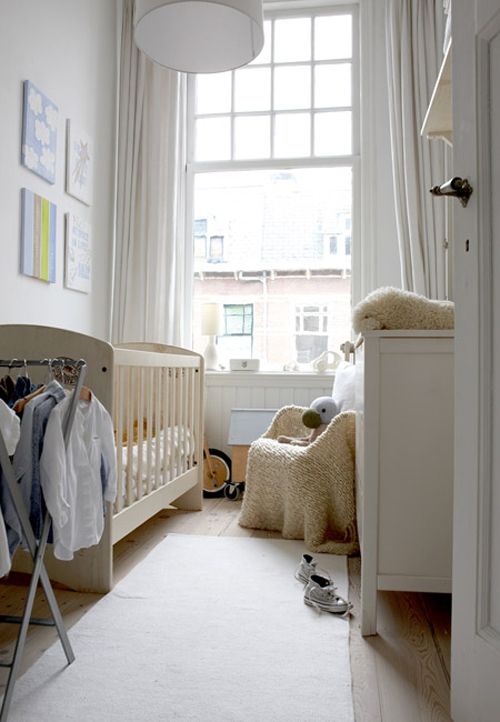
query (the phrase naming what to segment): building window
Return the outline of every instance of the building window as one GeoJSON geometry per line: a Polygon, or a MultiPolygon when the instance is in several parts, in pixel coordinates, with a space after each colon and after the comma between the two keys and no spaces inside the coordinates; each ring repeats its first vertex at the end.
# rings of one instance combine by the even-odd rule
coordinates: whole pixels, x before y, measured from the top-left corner
{"type": "Polygon", "coordinates": [[[328,350],[328,307],[325,305],[321,306],[317,305],[304,305],[295,307],[295,342],[297,361],[300,363],[309,363],[319,356],[322,352],[328,350]]]}
{"type": "Polygon", "coordinates": [[[252,358],[253,326],[253,304],[235,304],[223,304],[223,333],[218,338],[219,353],[226,356],[227,359],[232,358],[252,358]]]}
{"type": "Polygon", "coordinates": [[[197,315],[203,299],[215,299],[223,305],[245,307],[251,300],[253,332],[245,347],[262,360],[262,366],[282,368],[288,361],[315,358],[325,347],[334,350],[350,335],[350,290],[351,254],[347,252],[347,236],[351,237],[354,188],[358,181],[353,169],[359,154],[359,103],[357,5],[318,7],[266,13],[264,50],[250,65],[230,72],[189,77],[189,95],[188,182],[192,183],[193,218],[207,220],[201,232],[198,220],[194,224],[195,262],[194,345],[201,348],[197,333],[197,315]],[[328,297],[333,316],[325,331],[294,330],[289,327],[297,296],[309,298],[311,307],[321,308],[320,298],[328,297]],[[203,235],[208,248],[202,256],[203,235]]]}
{"type": "Polygon", "coordinates": [[[337,255],[338,251],[338,236],[336,235],[332,235],[330,236],[329,237],[329,251],[328,251],[330,255],[337,255]]]}
{"type": "Polygon", "coordinates": [[[221,263],[224,259],[224,237],[221,235],[212,235],[209,239],[209,256],[208,260],[212,263],[221,263]]]}

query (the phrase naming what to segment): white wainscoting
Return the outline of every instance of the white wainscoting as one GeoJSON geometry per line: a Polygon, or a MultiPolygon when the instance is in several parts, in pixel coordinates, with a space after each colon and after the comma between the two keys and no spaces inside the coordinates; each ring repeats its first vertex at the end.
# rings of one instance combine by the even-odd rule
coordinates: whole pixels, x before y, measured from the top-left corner
{"type": "Polygon", "coordinates": [[[205,430],[209,447],[220,449],[231,456],[231,447],[227,445],[231,408],[241,408],[277,409],[292,404],[308,407],[315,398],[325,395],[331,395],[334,377],[332,373],[326,374],[309,374],[246,372],[213,372],[207,371],[205,377],[206,388],[205,405],[205,430]]]}

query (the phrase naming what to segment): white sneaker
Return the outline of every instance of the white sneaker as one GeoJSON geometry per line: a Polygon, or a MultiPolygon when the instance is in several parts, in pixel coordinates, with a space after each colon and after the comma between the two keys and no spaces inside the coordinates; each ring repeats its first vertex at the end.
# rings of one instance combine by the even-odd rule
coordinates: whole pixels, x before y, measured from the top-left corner
{"type": "Polygon", "coordinates": [[[320,611],[321,610],[326,611],[343,616],[348,616],[353,604],[340,597],[336,592],[336,588],[330,579],[316,574],[312,574],[306,587],[304,593],[304,602],[320,611]]]}
{"type": "Polygon", "coordinates": [[[311,555],[307,554],[303,554],[300,564],[295,573],[295,578],[305,584],[307,584],[312,574],[318,574],[320,571],[322,576],[330,580],[330,578],[327,572],[318,568],[317,563],[311,555]]]}

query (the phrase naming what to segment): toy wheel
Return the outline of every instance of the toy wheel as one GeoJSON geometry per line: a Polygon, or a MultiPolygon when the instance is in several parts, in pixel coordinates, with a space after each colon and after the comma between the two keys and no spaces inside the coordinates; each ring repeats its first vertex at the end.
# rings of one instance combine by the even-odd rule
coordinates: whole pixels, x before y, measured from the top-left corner
{"type": "Polygon", "coordinates": [[[214,496],[222,494],[226,486],[230,482],[231,476],[231,459],[223,452],[217,449],[209,448],[209,460],[204,459],[203,470],[203,491],[206,496],[214,496]]]}
{"type": "Polygon", "coordinates": [[[239,486],[234,484],[227,484],[224,489],[224,493],[225,497],[229,500],[237,500],[241,494],[239,486]]]}

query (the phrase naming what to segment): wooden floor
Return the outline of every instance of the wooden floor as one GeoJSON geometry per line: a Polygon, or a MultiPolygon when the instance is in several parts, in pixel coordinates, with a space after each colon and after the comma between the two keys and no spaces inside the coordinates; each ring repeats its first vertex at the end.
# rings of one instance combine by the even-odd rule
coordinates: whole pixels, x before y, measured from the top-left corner
{"type": "MultiPolygon", "coordinates": [[[[349,559],[350,590],[349,595],[354,607],[350,627],[350,641],[353,694],[356,722],[449,722],[450,645],[451,607],[450,596],[412,593],[379,592],[378,636],[362,639],[359,628],[360,559],[349,559]]],[[[171,510],[163,511],[115,546],[115,579],[119,580],[170,532],[189,534],[239,536],[280,536],[273,533],[253,531],[241,528],[237,522],[241,503],[222,499],[205,500],[203,512],[188,513],[171,510]]],[[[79,593],[56,588],[57,598],[68,629],[100,599],[100,595],[79,593]]],[[[27,582],[25,576],[12,574],[0,583],[0,613],[21,614],[27,582]]],[[[54,641],[57,633],[51,628],[31,627],[24,655],[23,670],[31,666],[54,641]]],[[[0,662],[10,659],[17,629],[14,625],[0,624],[0,662]]],[[[33,616],[44,616],[47,612],[41,592],[33,616]]],[[[6,671],[0,669],[0,682],[5,683],[6,671]]]]}

